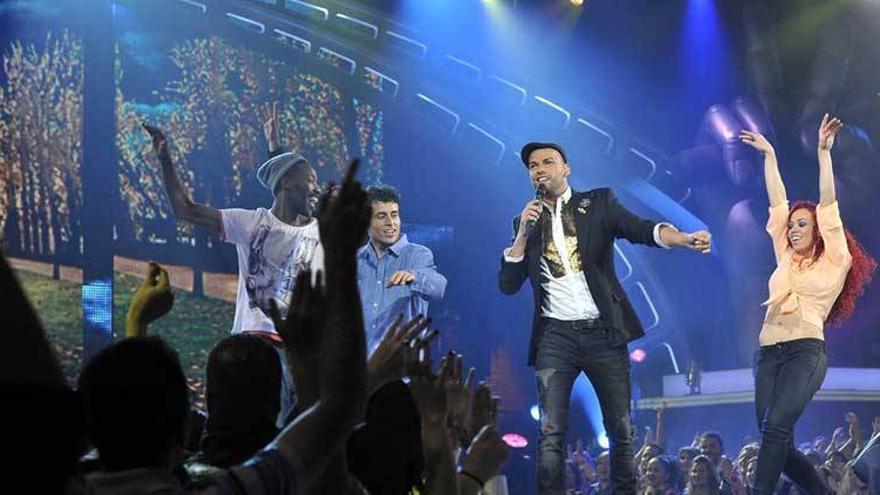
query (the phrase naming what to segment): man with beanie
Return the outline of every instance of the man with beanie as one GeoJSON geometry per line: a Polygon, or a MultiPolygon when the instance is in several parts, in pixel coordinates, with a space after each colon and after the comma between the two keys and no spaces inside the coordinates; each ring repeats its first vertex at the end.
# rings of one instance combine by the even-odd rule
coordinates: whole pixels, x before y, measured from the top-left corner
{"type": "Polygon", "coordinates": [[[281,337],[276,333],[270,313],[270,301],[274,299],[284,318],[296,276],[302,269],[323,270],[323,250],[320,242],[318,224],[314,217],[320,192],[315,171],[302,156],[294,153],[276,153],[258,169],[257,176],[261,184],[272,192],[274,199],[271,209],[260,208],[252,210],[234,208],[220,209],[194,202],[183,187],[174,169],[164,134],[158,128],[143,125],[151,137],[162,167],[164,185],[176,218],[209,229],[225,241],[236,245],[239,271],[236,308],[232,334],[247,333],[261,336],[271,341],[279,352],[283,369],[282,402],[280,419],[285,417],[294,403],[293,386],[281,346],[281,337]]]}

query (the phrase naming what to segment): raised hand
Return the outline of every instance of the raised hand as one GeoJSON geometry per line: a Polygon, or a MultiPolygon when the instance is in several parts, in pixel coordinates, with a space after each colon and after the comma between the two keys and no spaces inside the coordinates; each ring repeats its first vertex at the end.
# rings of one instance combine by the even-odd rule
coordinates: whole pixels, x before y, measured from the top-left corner
{"type": "Polygon", "coordinates": [[[267,104],[264,110],[266,117],[263,126],[264,135],[267,142],[269,151],[274,151],[279,149],[281,145],[280,140],[280,122],[278,116],[278,101],[273,101],[271,105],[267,104]]]}
{"type": "Polygon", "coordinates": [[[126,321],[126,337],[146,336],[148,324],[167,314],[173,306],[174,298],[171,288],[167,271],[156,263],[151,261],[149,265],[147,277],[139,287],[132,298],[126,321]]]}
{"type": "Polygon", "coordinates": [[[831,117],[826,113],[823,117],[818,133],[818,150],[830,150],[833,146],[835,138],[839,131],[843,128],[843,124],[841,120],[835,117],[831,117]]]}
{"type": "Polygon", "coordinates": [[[466,451],[466,457],[462,465],[462,470],[476,477],[483,483],[495,477],[500,471],[509,454],[508,448],[497,431],[494,425],[485,425],[473,439],[466,451]]]}
{"type": "Polygon", "coordinates": [[[476,369],[472,368],[469,369],[467,376],[463,380],[463,364],[461,355],[450,351],[449,356],[453,363],[451,374],[446,383],[447,405],[448,410],[447,425],[452,435],[464,446],[472,439],[467,434],[465,426],[473,394],[472,384],[476,369]]]}
{"type": "Polygon", "coordinates": [[[370,219],[371,210],[366,193],[361,186],[355,179],[360,163],[359,159],[354,159],[346,169],[343,181],[340,187],[336,188],[331,184],[321,198],[318,217],[322,243],[328,258],[332,261],[334,256],[341,255],[350,256],[355,252],[365,238],[370,219]]]}
{"type": "Polygon", "coordinates": [[[492,397],[490,388],[486,382],[481,382],[478,386],[472,397],[471,408],[465,422],[466,435],[472,439],[485,425],[495,425],[497,422],[497,414],[498,400],[492,397]]]}
{"type": "Polygon", "coordinates": [[[840,448],[846,440],[846,432],[843,427],[837,427],[834,431],[832,436],[831,443],[832,449],[836,450],[840,448]]]}
{"type": "Polygon", "coordinates": [[[774,148],[766,138],[762,134],[745,130],[742,130],[739,137],[742,142],[765,154],[775,154],[774,148]]]}
{"type": "Polygon", "coordinates": [[[435,431],[443,430],[445,436],[447,413],[446,388],[445,384],[451,373],[451,363],[445,356],[441,361],[436,375],[432,370],[429,352],[421,353],[418,361],[411,365],[410,381],[414,399],[421,415],[423,428],[430,427],[435,431]]]}
{"type": "MultiPolygon", "coordinates": [[[[370,390],[375,390],[385,384],[403,378],[407,373],[406,365],[409,348],[423,331],[429,326],[431,320],[419,315],[404,324],[400,315],[399,315],[393,322],[368,360],[367,365],[368,381],[370,390]]],[[[433,339],[438,333],[435,331],[424,337],[433,339]]]]}

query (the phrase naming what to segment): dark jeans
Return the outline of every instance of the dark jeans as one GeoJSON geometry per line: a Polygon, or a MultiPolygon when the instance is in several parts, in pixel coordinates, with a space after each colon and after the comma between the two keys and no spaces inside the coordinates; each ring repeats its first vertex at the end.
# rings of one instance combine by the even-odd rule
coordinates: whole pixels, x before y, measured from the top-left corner
{"type": "Polygon", "coordinates": [[[540,495],[564,493],[563,467],[564,463],[564,446],[571,390],[578,375],[582,370],[596,390],[611,448],[611,485],[614,494],[635,494],[635,478],[633,466],[633,429],[631,421],[631,402],[630,363],[626,345],[612,346],[608,345],[608,331],[593,321],[566,322],[545,318],[542,322],[544,333],[539,345],[535,364],[539,405],[541,414],[538,465],[538,487],[540,495]]]}
{"type": "Polygon", "coordinates": [[[827,358],[822,340],[814,339],[799,339],[759,348],[755,365],[755,399],[757,419],[761,429],[762,439],[758,456],[754,490],[753,494],[772,494],[782,471],[806,493],[814,494],[831,493],[807,458],[795,448],[793,440],[793,429],[796,422],[824,380],[827,367],[827,358]]]}

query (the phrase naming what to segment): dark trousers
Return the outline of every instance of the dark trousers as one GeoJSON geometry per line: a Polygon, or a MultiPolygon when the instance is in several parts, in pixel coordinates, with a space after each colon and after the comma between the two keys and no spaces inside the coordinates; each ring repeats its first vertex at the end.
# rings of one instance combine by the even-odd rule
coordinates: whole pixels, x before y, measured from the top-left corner
{"type": "Polygon", "coordinates": [[[829,489],[807,458],[795,448],[793,438],[794,425],[824,380],[827,367],[827,358],[822,340],[814,339],[799,339],[759,348],[755,365],[755,395],[756,413],[762,436],[761,444],[758,456],[754,490],[753,494],[772,494],[782,471],[801,488],[812,495],[830,493],[829,489]]]}
{"type": "Polygon", "coordinates": [[[608,331],[594,320],[567,322],[545,318],[542,322],[544,333],[538,347],[535,365],[538,397],[541,416],[538,461],[538,489],[540,495],[564,493],[564,447],[571,390],[578,375],[583,371],[596,390],[611,448],[611,485],[614,494],[635,494],[635,476],[633,466],[633,429],[631,421],[631,402],[630,363],[626,345],[612,346],[608,344],[608,331]]]}

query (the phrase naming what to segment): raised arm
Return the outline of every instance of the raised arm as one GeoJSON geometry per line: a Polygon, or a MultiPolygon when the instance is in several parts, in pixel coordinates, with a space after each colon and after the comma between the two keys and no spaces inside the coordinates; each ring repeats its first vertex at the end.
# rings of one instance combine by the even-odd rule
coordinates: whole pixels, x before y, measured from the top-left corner
{"type": "Polygon", "coordinates": [[[771,208],[785,203],[787,199],[785,187],[779,172],[777,160],[774,149],[770,143],[762,134],[754,132],[743,130],[740,135],[741,141],[761,152],[764,157],[764,167],[765,181],[769,202],[771,208]]]}
{"type": "Polygon", "coordinates": [[[662,402],[660,406],[656,408],[656,418],[657,420],[655,438],[655,443],[661,447],[665,447],[665,427],[664,420],[667,407],[666,402],[662,402]]]}
{"type": "Polygon", "coordinates": [[[820,205],[825,206],[830,205],[836,201],[836,195],[831,156],[831,149],[834,143],[835,137],[844,124],[837,118],[831,118],[825,113],[819,131],[818,148],[820,205]]]}
{"type": "Polygon", "coordinates": [[[160,129],[143,123],[143,127],[149,134],[152,140],[153,147],[157,154],[162,168],[163,182],[172,207],[173,212],[176,218],[208,229],[217,234],[221,232],[222,224],[220,211],[210,206],[199,204],[194,202],[183,187],[175,170],[171,158],[166,137],[160,129]]]}

